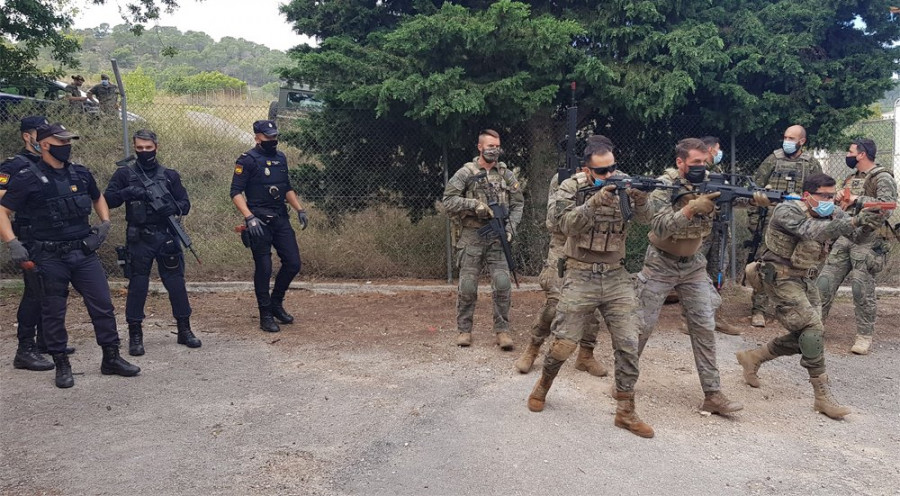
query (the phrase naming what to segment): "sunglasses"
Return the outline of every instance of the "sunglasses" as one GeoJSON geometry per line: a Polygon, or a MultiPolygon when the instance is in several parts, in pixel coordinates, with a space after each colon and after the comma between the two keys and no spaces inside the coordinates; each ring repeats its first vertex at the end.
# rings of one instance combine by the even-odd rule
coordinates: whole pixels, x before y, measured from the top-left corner
{"type": "Polygon", "coordinates": [[[598,175],[602,175],[611,174],[615,172],[617,168],[617,164],[613,164],[606,167],[597,167],[599,168],[588,167],[594,174],[598,175]]]}

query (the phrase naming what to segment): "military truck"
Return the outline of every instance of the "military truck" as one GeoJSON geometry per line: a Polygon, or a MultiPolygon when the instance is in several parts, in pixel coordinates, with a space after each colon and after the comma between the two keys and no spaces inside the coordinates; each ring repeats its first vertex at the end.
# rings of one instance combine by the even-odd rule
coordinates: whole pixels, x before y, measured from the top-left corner
{"type": "Polygon", "coordinates": [[[305,85],[293,85],[280,87],[278,100],[270,103],[268,115],[268,120],[276,120],[285,118],[298,117],[321,109],[323,104],[315,98],[315,90],[305,85]]]}

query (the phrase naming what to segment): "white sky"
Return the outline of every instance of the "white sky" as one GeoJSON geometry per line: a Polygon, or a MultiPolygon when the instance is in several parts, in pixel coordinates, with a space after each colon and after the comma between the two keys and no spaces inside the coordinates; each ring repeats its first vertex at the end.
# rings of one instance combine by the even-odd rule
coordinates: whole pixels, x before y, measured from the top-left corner
{"type": "MultiPolygon", "coordinates": [[[[241,38],[264,45],[273,49],[284,50],[309,42],[309,38],[294,33],[284,16],[277,9],[284,1],[274,0],[179,0],[180,5],[173,15],[161,13],[160,26],[174,26],[183,32],[188,30],[204,32],[218,41],[225,36],[241,38]]],[[[81,12],[75,19],[74,26],[79,29],[96,27],[105,22],[113,26],[124,22],[119,12],[119,6],[124,6],[128,0],[106,0],[106,5],[96,6],[88,0],[77,0],[76,4],[81,12]]]]}

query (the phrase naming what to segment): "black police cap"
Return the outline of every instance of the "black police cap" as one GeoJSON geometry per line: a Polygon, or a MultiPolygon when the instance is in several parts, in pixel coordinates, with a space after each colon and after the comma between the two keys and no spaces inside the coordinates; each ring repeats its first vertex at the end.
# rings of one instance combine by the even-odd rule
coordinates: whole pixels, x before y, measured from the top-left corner
{"type": "Polygon", "coordinates": [[[77,139],[81,137],[77,134],[68,130],[60,123],[53,123],[55,124],[46,125],[37,129],[37,140],[41,141],[52,136],[62,140],[77,139]]]}
{"type": "Polygon", "coordinates": [[[261,133],[267,136],[277,136],[279,133],[275,121],[269,120],[259,120],[254,122],[253,127],[253,133],[261,133]]]}
{"type": "Polygon", "coordinates": [[[28,116],[21,119],[20,124],[20,131],[23,132],[37,129],[43,126],[49,125],[49,123],[44,116],[28,116]]]}

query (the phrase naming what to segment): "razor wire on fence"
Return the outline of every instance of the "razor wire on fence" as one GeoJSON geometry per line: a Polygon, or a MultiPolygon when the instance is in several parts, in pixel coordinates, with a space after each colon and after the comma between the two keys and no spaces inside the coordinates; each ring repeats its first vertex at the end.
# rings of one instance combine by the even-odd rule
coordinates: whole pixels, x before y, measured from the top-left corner
{"type": "MultiPolygon", "coordinates": [[[[296,231],[303,261],[302,278],[450,278],[454,259],[447,219],[438,209],[446,178],[476,155],[477,129],[462,143],[433,142],[415,126],[376,118],[371,112],[348,110],[323,116],[301,114],[277,119],[282,133],[280,148],[287,156],[293,184],[310,216],[309,229],[296,231]]],[[[191,212],[182,220],[204,264],[187,258],[189,280],[249,280],[252,276],[252,258],[233,229],[242,222],[228,195],[235,159],[254,145],[252,123],[269,115],[267,102],[229,101],[160,101],[129,106],[128,129],[152,128],[159,137],[159,162],[179,172],[192,202],[191,212]]],[[[501,160],[516,169],[527,185],[524,217],[512,246],[522,275],[539,274],[549,241],[544,224],[548,182],[564,159],[564,121],[549,115],[545,120],[497,127],[505,153],[501,160]]],[[[119,117],[74,112],[67,104],[28,108],[24,104],[7,110],[0,125],[0,152],[9,157],[21,148],[18,118],[37,112],[78,132],[82,138],[73,145],[73,160],[90,167],[102,192],[124,153],[119,117]]],[[[625,173],[656,176],[674,165],[674,145],[681,138],[708,135],[699,116],[682,116],[651,126],[628,128],[593,121],[579,130],[580,149],[589,134],[605,134],[615,142],[617,162],[625,173]]],[[[745,145],[756,140],[720,135],[724,171],[749,174],[780,144],[779,140],[765,147],[745,145]]],[[[849,136],[871,137],[878,145],[878,162],[892,168],[894,157],[894,120],[863,121],[847,131],[849,136]]],[[[115,246],[124,244],[125,228],[124,207],[112,210],[113,229],[108,241],[99,252],[110,278],[122,277],[116,262],[115,246]]],[[[640,270],[647,241],[647,226],[633,225],[628,238],[626,265],[631,272],[640,270]]],[[[827,172],[840,181],[849,171],[844,164],[845,149],[814,152],[827,172]]],[[[744,214],[737,214],[732,230],[739,262],[747,256],[742,243],[750,237],[744,214]]],[[[18,277],[5,249],[0,250],[0,276],[18,277]]],[[[882,281],[895,279],[898,272],[893,265],[880,276],[882,281]]]]}

